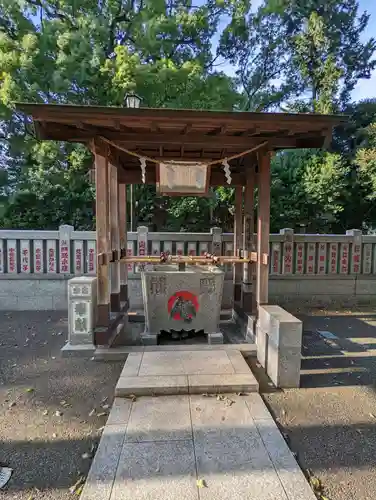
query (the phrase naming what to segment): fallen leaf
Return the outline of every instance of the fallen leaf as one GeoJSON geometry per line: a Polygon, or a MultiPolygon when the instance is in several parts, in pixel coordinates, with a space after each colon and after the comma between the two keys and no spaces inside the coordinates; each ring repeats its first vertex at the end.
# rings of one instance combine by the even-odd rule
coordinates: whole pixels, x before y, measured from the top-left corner
{"type": "Polygon", "coordinates": [[[31,393],[34,392],[34,388],[27,388],[26,391],[27,393],[31,393]]]}
{"type": "Polygon", "coordinates": [[[104,410],[109,409],[110,405],[109,404],[105,404],[103,405],[102,406],[102,407],[104,410]]]}
{"type": "Polygon", "coordinates": [[[104,430],[104,426],[100,426],[102,427],[98,428],[98,431],[101,432],[104,430]]]}
{"type": "Polygon", "coordinates": [[[90,417],[94,415],[96,411],[95,407],[94,409],[91,410],[89,414],[90,417]]]}
{"type": "Polygon", "coordinates": [[[9,403],[8,407],[9,409],[15,406],[16,404],[17,403],[13,401],[9,403]]]}
{"type": "Polygon", "coordinates": [[[81,457],[83,458],[81,459],[88,459],[92,457],[92,455],[90,453],[86,452],[87,453],[83,453],[81,457]]]}
{"type": "Polygon", "coordinates": [[[108,414],[105,412],[100,412],[102,413],[98,413],[97,416],[98,417],[106,416],[108,414]]]}
{"type": "Polygon", "coordinates": [[[329,500],[326,496],[322,495],[321,494],[320,500],[329,500]]]}
{"type": "Polygon", "coordinates": [[[44,416],[47,416],[48,414],[48,410],[44,410],[43,413],[44,416]]]}
{"type": "Polygon", "coordinates": [[[55,411],[55,416],[60,417],[64,414],[58,410],[55,411]]]}
{"type": "Polygon", "coordinates": [[[202,488],[203,488],[207,487],[206,483],[204,479],[199,479],[196,481],[197,487],[202,488]]]}
{"type": "Polygon", "coordinates": [[[83,484],[81,485],[77,488],[75,492],[78,495],[76,496],[80,496],[82,493],[84,484],[83,486],[83,484]]]}
{"type": "Polygon", "coordinates": [[[239,392],[235,394],[238,396],[245,396],[246,394],[242,392],[239,392]]]}
{"type": "Polygon", "coordinates": [[[74,485],[69,488],[69,492],[73,494],[73,493],[77,493],[80,489],[80,494],[82,491],[83,484],[85,480],[86,479],[82,476],[80,476],[74,485]]]}
{"type": "Polygon", "coordinates": [[[322,484],[319,478],[315,477],[316,476],[311,476],[310,478],[310,482],[311,486],[315,492],[320,492],[322,489],[322,484]]]}
{"type": "Polygon", "coordinates": [[[104,397],[101,401],[101,404],[106,403],[108,399],[108,397],[104,397]]]}
{"type": "Polygon", "coordinates": [[[55,434],[54,432],[52,435],[53,438],[56,438],[57,436],[56,432],[55,434]]]}
{"type": "Polygon", "coordinates": [[[370,414],[369,413],[370,417],[374,418],[375,420],[376,418],[375,414],[371,413],[370,414]]]}

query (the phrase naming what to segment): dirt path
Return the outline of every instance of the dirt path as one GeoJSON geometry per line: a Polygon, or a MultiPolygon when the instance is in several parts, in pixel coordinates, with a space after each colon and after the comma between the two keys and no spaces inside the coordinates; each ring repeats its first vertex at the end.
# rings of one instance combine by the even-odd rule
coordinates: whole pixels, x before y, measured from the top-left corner
{"type": "Polygon", "coordinates": [[[303,353],[311,359],[305,359],[302,364],[301,389],[282,392],[266,392],[263,397],[289,438],[291,449],[298,453],[298,460],[304,468],[309,469],[320,479],[326,488],[327,497],[331,500],[374,500],[376,496],[376,394],[375,390],[376,372],[376,314],[371,310],[361,309],[357,311],[307,311],[300,316],[304,321],[303,353]],[[318,334],[317,330],[333,333],[336,338],[328,340],[318,334]]]}
{"type": "Polygon", "coordinates": [[[99,363],[78,358],[62,359],[59,351],[67,337],[66,315],[62,313],[40,312],[0,313],[0,463],[15,469],[6,491],[0,492],[0,498],[15,500],[63,499],[74,498],[69,492],[69,487],[74,484],[80,472],[87,473],[91,459],[81,457],[86,453],[90,453],[92,446],[98,442],[102,427],[106,420],[105,410],[101,406],[101,401],[108,398],[103,404],[111,404],[113,391],[123,363],[99,363]],[[95,415],[88,416],[95,407],[95,415]]]}

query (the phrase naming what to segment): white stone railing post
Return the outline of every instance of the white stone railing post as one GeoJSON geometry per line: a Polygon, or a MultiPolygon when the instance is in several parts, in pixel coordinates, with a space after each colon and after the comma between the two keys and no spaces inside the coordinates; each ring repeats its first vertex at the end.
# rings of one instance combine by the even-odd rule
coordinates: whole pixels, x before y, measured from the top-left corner
{"type": "Polygon", "coordinates": [[[357,229],[346,230],[346,235],[353,237],[351,248],[351,252],[350,273],[353,274],[358,274],[361,272],[362,256],[362,231],[357,229]]]}
{"type": "MultiPolygon", "coordinates": [[[[140,256],[144,256],[148,255],[148,227],[144,226],[139,226],[137,229],[137,255],[140,256]]],[[[138,264],[136,267],[136,272],[140,272],[140,267],[138,264]]]]}
{"type": "Polygon", "coordinates": [[[71,246],[72,232],[74,231],[74,227],[69,225],[63,225],[59,227],[59,268],[60,274],[71,274],[71,246]]]}
{"type": "Polygon", "coordinates": [[[293,268],[294,246],[294,230],[290,228],[285,228],[280,230],[280,235],[284,236],[283,247],[282,273],[285,275],[289,275],[293,274],[293,268]]]}
{"type": "Polygon", "coordinates": [[[215,228],[211,228],[212,242],[212,253],[218,256],[223,254],[222,253],[222,229],[217,227],[213,227],[215,228]]]}

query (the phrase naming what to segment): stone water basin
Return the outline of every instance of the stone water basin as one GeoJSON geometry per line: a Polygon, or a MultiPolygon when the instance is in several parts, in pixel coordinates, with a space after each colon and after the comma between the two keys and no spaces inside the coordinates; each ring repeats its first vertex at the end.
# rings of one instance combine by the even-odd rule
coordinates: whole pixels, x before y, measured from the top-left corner
{"type": "Polygon", "coordinates": [[[214,266],[186,265],[184,270],[179,270],[179,264],[160,264],[144,270],[141,274],[143,299],[145,312],[145,333],[144,337],[148,337],[148,343],[154,343],[151,338],[155,336],[155,341],[161,330],[169,331],[174,330],[202,330],[209,335],[219,332],[219,326],[224,278],[224,271],[214,266]]]}

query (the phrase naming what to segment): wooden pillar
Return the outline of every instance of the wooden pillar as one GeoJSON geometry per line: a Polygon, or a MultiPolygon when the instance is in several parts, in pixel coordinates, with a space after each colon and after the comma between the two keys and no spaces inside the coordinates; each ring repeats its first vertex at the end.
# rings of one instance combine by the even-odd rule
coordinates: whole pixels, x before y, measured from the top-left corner
{"type": "MultiPolygon", "coordinates": [[[[96,192],[96,231],[98,260],[97,267],[97,299],[98,303],[97,314],[97,327],[108,327],[110,318],[110,303],[109,280],[109,268],[106,258],[103,265],[99,254],[107,254],[109,251],[109,206],[108,171],[108,162],[106,158],[98,154],[95,154],[96,192]]],[[[95,344],[106,344],[105,340],[102,336],[96,333],[95,344]]]]}
{"type": "MultiPolygon", "coordinates": [[[[235,202],[234,225],[234,255],[239,257],[242,244],[242,196],[243,186],[235,186],[235,202]]],[[[233,281],[234,287],[234,304],[241,301],[241,292],[242,270],[242,264],[235,264],[234,267],[233,281]]]]}
{"type": "Polygon", "coordinates": [[[115,254],[117,261],[110,264],[111,276],[111,280],[110,303],[112,312],[119,312],[121,308],[120,307],[120,253],[119,227],[118,189],[117,167],[109,163],[109,200],[110,234],[111,249],[115,254]]]}
{"type": "MultiPolygon", "coordinates": [[[[243,250],[245,258],[249,256],[252,251],[255,251],[253,240],[254,230],[254,199],[255,177],[255,170],[253,166],[250,166],[247,171],[246,176],[246,183],[244,195],[244,216],[243,239],[243,250]]],[[[243,264],[243,271],[242,294],[242,308],[244,312],[250,313],[254,312],[254,305],[255,291],[252,287],[253,264],[243,264]]]]}
{"type": "Polygon", "coordinates": [[[269,151],[263,151],[258,156],[259,165],[258,184],[258,213],[257,236],[257,249],[258,257],[256,279],[256,299],[258,305],[268,304],[268,289],[269,267],[269,244],[270,222],[270,158],[271,156],[269,151]]]}
{"type": "MultiPolygon", "coordinates": [[[[124,184],[119,184],[118,205],[119,203],[119,220],[120,242],[120,247],[126,255],[127,249],[127,211],[126,192],[127,186],[124,184]]],[[[127,265],[123,263],[120,268],[120,298],[121,302],[128,302],[128,269],[127,265]]]]}

